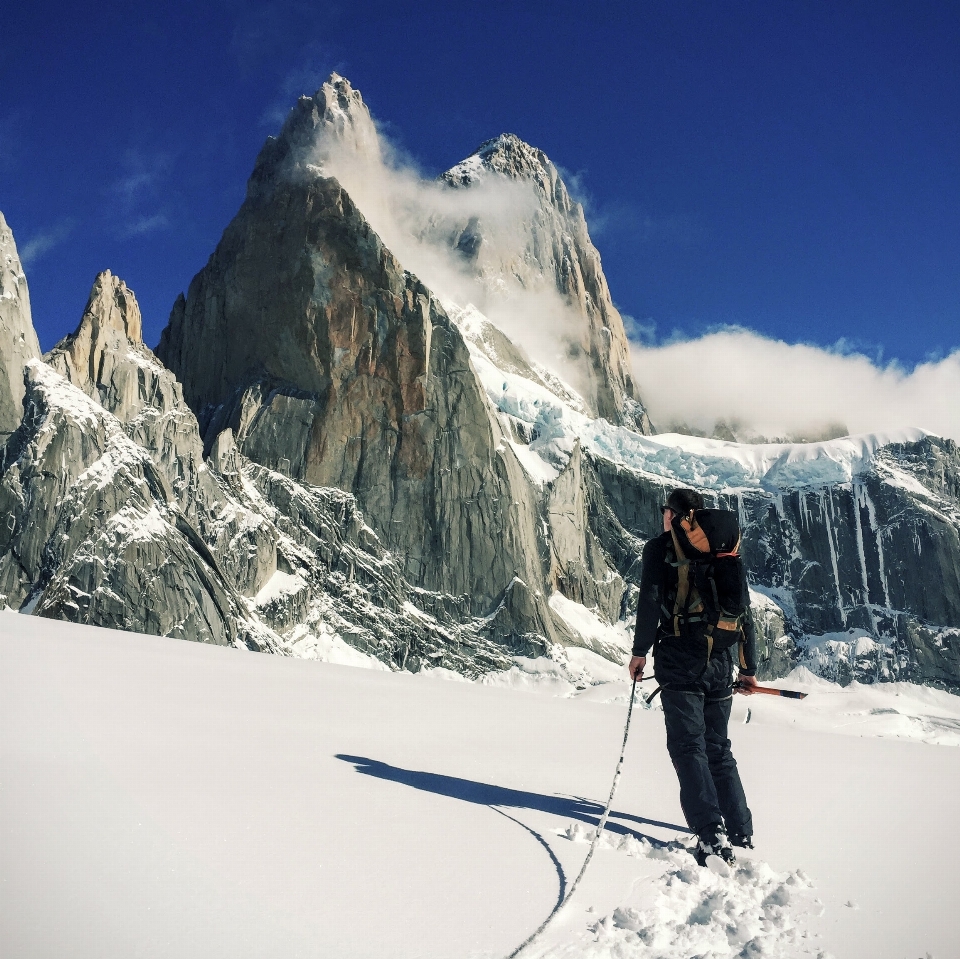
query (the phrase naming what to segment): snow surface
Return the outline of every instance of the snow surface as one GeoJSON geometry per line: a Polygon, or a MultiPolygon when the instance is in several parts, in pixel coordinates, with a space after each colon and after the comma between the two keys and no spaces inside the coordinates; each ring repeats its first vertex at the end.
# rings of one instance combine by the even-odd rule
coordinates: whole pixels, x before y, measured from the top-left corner
{"type": "MultiPolygon", "coordinates": [[[[483,959],[506,956],[547,916],[580,868],[619,757],[628,687],[614,666],[604,677],[585,669],[578,685],[552,665],[528,660],[526,690],[287,658],[80,626],[4,612],[0,625],[0,955],[21,959],[289,957],[483,959]],[[537,684],[538,664],[555,671],[537,684]]],[[[960,930],[953,915],[960,857],[960,821],[951,807],[960,779],[960,750],[951,747],[960,728],[960,698],[903,684],[840,689],[801,671],[781,683],[810,691],[805,701],[737,697],[731,735],[757,826],[756,845],[728,876],[693,866],[658,709],[635,708],[623,775],[605,836],[576,895],[524,957],[590,957],[594,959],[818,956],[839,959],[949,959],[960,954],[960,930]]]]}

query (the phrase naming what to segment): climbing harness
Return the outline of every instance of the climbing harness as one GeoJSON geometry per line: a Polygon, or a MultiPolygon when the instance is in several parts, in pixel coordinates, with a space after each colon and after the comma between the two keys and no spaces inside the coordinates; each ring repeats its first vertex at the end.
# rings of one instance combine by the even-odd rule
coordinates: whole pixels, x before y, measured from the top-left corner
{"type": "Polygon", "coordinates": [[[638,680],[635,674],[633,681],[621,752],[608,800],[589,850],[580,870],[569,891],[537,929],[506,958],[514,959],[540,936],[550,923],[570,900],[587,869],[604,829],[612,804],[622,770],[638,680]]]}

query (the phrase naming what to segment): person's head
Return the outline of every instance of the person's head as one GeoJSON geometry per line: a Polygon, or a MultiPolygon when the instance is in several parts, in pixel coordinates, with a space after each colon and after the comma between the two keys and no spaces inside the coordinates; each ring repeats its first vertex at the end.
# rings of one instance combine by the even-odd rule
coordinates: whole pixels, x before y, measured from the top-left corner
{"type": "Polygon", "coordinates": [[[663,525],[664,531],[669,531],[674,515],[687,515],[693,510],[704,509],[704,500],[700,493],[691,489],[678,488],[673,490],[667,498],[663,508],[663,525]]]}

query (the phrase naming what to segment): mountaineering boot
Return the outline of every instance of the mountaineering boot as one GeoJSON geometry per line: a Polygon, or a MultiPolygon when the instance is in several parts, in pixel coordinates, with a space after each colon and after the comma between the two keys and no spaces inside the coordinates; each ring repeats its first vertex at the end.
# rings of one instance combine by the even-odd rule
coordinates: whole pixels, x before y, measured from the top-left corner
{"type": "Polygon", "coordinates": [[[722,827],[713,829],[700,835],[694,850],[694,855],[698,865],[703,866],[707,865],[707,858],[714,855],[731,867],[736,863],[736,858],[725,832],[722,827]]]}
{"type": "Polygon", "coordinates": [[[732,833],[729,837],[730,844],[741,848],[752,849],[754,848],[751,836],[737,833],[732,833]]]}

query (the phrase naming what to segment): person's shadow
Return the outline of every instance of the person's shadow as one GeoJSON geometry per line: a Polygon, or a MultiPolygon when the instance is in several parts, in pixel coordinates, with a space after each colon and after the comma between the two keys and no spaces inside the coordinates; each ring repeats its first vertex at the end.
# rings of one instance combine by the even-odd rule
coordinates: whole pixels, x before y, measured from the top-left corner
{"type": "MultiPolygon", "coordinates": [[[[358,773],[403,784],[421,790],[481,805],[486,805],[520,825],[534,836],[547,851],[557,871],[560,883],[559,903],[565,894],[566,878],[560,864],[549,845],[540,834],[505,812],[504,809],[529,809],[545,812],[563,819],[579,820],[596,828],[604,808],[603,804],[579,797],[535,793],[434,773],[406,769],[364,757],[337,754],[336,758],[354,764],[358,773]]],[[[614,818],[690,834],[688,827],[645,818],[611,810],[605,829],[621,835],[632,835],[658,847],[666,847],[668,843],[629,826],[610,820],[614,818]]]]}

